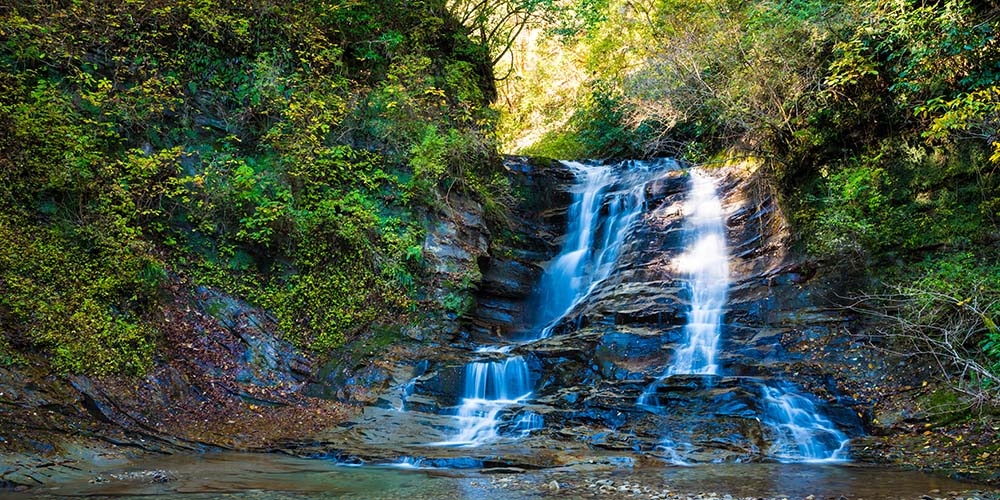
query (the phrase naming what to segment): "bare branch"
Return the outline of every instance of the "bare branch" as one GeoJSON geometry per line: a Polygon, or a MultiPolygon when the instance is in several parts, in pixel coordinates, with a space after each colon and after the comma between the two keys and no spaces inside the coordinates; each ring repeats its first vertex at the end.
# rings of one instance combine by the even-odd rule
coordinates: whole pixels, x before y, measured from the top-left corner
{"type": "Polygon", "coordinates": [[[897,288],[894,293],[878,295],[874,294],[856,297],[846,308],[871,318],[881,325],[876,331],[878,337],[884,337],[892,341],[887,345],[878,345],[879,348],[896,355],[928,359],[936,366],[939,376],[955,391],[966,396],[969,409],[1000,405],[1000,374],[991,366],[992,362],[980,347],[981,340],[989,333],[988,312],[997,308],[998,300],[995,293],[970,290],[970,297],[963,298],[933,290],[907,286],[897,288]]]}

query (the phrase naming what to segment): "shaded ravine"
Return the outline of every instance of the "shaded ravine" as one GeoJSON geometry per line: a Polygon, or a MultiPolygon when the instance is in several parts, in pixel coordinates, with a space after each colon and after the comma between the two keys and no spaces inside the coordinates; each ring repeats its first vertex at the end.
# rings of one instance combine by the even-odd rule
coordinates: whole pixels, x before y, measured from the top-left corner
{"type": "MultiPolygon", "coordinates": [[[[800,357],[786,350],[774,334],[791,330],[773,322],[782,305],[757,284],[781,272],[779,258],[768,251],[773,211],[748,198],[745,181],[728,171],[689,174],[664,161],[656,165],[628,162],[614,165],[554,164],[542,170],[520,164],[514,168],[559,180],[553,205],[536,207],[540,219],[563,222],[567,235],[552,238],[562,243],[550,253],[512,249],[507,256],[482,261],[481,307],[468,320],[469,332],[413,368],[400,370],[400,385],[354,420],[319,436],[314,443],[296,448],[298,453],[357,463],[409,463],[453,467],[548,467],[579,463],[628,464],[640,460],[692,463],[706,462],[787,461],[835,458],[829,451],[846,452],[846,437],[863,433],[855,411],[839,402],[834,387],[816,386],[824,380],[794,369],[800,357]],[[704,320],[711,335],[703,345],[719,348],[693,368],[670,370],[700,326],[688,324],[696,309],[719,318],[719,326],[704,320]],[[681,265],[694,254],[686,247],[700,226],[714,236],[716,255],[730,253],[729,265],[681,265]],[[688,273],[708,267],[711,276],[700,280],[715,286],[720,275],[730,279],[698,302],[688,273]],[[687,205],[698,194],[690,186],[702,182],[703,208],[721,219],[701,221],[687,205]],[[560,298],[546,298],[545,288],[533,294],[527,278],[543,283],[572,283],[559,289],[560,298]],[[801,435],[821,441],[825,456],[813,457],[801,435]],[[825,435],[797,417],[808,412],[831,431],[825,435]],[[811,396],[807,388],[819,387],[822,397],[811,396]],[[635,404],[646,393],[647,404],[635,404]]],[[[803,302],[787,302],[802,311],[803,302]]]]}

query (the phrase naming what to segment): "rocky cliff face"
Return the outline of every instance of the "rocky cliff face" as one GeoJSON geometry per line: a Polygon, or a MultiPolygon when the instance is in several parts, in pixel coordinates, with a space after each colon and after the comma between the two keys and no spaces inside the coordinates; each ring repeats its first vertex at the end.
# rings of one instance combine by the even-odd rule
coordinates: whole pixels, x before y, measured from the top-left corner
{"type": "Polygon", "coordinates": [[[636,401],[669,364],[682,335],[688,299],[683,277],[674,266],[674,259],[682,250],[682,208],[688,186],[686,173],[676,170],[647,185],[647,208],[626,241],[615,271],[553,329],[552,337],[514,347],[511,353],[474,352],[477,345],[502,341],[530,325],[532,287],[560,245],[573,176],[557,163],[543,164],[518,161],[509,165],[522,184],[543,195],[515,212],[517,237],[477,258],[482,274],[477,290],[477,305],[452,337],[410,370],[400,370],[394,387],[358,419],[320,437],[323,444],[307,453],[330,453],[346,460],[393,461],[403,456],[422,457],[428,464],[551,466],[590,460],[646,460],[664,456],[664,441],[673,435],[687,444],[682,450],[668,450],[673,461],[766,461],[774,432],[762,423],[763,383],[785,381],[807,394],[840,429],[853,437],[865,435],[862,417],[869,411],[866,402],[850,398],[841,386],[857,348],[847,331],[848,320],[834,302],[836,283],[789,250],[789,228],[775,199],[751,174],[737,167],[718,169],[730,247],[732,276],[721,350],[722,377],[675,377],[655,388],[656,407],[641,407],[636,401]],[[511,411],[540,414],[546,425],[513,444],[504,440],[478,450],[427,446],[452,434],[465,364],[476,359],[499,359],[512,354],[526,358],[536,387],[528,406],[511,411]]]}

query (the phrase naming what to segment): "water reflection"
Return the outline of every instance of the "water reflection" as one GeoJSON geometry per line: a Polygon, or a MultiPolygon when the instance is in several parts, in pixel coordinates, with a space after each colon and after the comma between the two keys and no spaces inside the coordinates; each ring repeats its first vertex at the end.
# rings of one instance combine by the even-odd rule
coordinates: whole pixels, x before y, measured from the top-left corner
{"type": "Polygon", "coordinates": [[[271,500],[280,498],[437,499],[538,498],[551,494],[544,486],[555,480],[561,485],[560,497],[577,498],[586,493],[596,493],[592,485],[601,480],[638,484],[652,492],[668,490],[677,494],[714,492],[720,496],[802,498],[808,496],[876,499],[917,498],[934,490],[962,492],[974,486],[916,472],[864,466],[796,464],[725,464],[682,467],[614,467],[543,470],[518,474],[494,475],[476,471],[412,469],[401,468],[400,464],[412,462],[404,458],[392,466],[339,467],[334,461],[300,459],[284,456],[227,453],[179,457],[167,457],[126,466],[81,469],[51,480],[50,484],[22,494],[11,494],[11,498],[115,497],[121,498],[144,497],[197,499],[204,498],[247,498],[271,500]],[[169,481],[151,484],[149,470],[168,474],[169,481]]]}

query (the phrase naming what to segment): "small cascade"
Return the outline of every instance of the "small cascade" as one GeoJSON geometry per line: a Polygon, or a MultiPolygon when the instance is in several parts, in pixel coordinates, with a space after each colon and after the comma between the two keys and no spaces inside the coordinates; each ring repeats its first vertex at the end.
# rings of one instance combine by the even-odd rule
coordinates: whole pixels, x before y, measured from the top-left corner
{"type": "Polygon", "coordinates": [[[694,447],[689,443],[677,443],[668,437],[662,440],[656,447],[654,451],[661,454],[671,465],[686,466],[692,465],[684,459],[679,450],[689,453],[694,447]]]}
{"type": "Polygon", "coordinates": [[[542,429],[544,426],[544,419],[539,415],[530,411],[525,411],[516,418],[513,423],[513,431],[523,436],[529,435],[532,431],[542,429]]]}
{"type": "Polygon", "coordinates": [[[645,207],[645,185],[667,169],[677,168],[672,159],[653,163],[633,162],[616,165],[591,165],[568,161],[563,163],[573,169],[580,180],[567,214],[569,223],[562,249],[546,270],[541,281],[538,313],[535,323],[542,327],[539,336],[543,338],[551,335],[552,328],[600,283],[611,275],[615,268],[621,249],[632,226],[645,207]],[[628,170],[619,170],[623,165],[628,170]]]}
{"type": "Polygon", "coordinates": [[[454,438],[434,444],[445,446],[476,446],[495,439],[499,436],[497,429],[501,422],[500,417],[502,411],[512,405],[523,403],[532,394],[532,385],[530,380],[528,366],[524,358],[518,356],[499,361],[476,361],[465,366],[462,400],[457,413],[460,431],[454,438]]]}
{"type": "Polygon", "coordinates": [[[390,464],[388,466],[404,469],[418,469],[422,468],[421,461],[412,457],[402,457],[397,461],[390,464]]]}
{"type": "Polygon", "coordinates": [[[400,389],[400,401],[398,406],[394,406],[393,409],[400,412],[405,412],[407,399],[412,395],[415,389],[417,381],[426,371],[429,364],[427,360],[423,360],[416,365],[414,374],[400,389]]]}
{"type": "Polygon", "coordinates": [[[722,205],[712,178],[699,170],[691,170],[691,190],[685,209],[685,218],[688,243],[685,253],[677,259],[679,270],[688,276],[691,300],[687,321],[684,327],[685,345],[676,351],[673,365],[668,369],[668,375],[685,374],[713,375],[718,373],[716,357],[721,330],[729,278],[725,226],[722,205]]]}
{"type": "Polygon", "coordinates": [[[404,384],[400,390],[400,402],[398,406],[394,407],[395,411],[406,412],[406,400],[414,391],[416,382],[418,377],[413,377],[405,384],[404,384]]]}
{"type": "Polygon", "coordinates": [[[766,406],[764,423],[771,427],[776,435],[768,454],[784,462],[801,462],[842,461],[847,459],[847,445],[849,438],[836,428],[832,422],[821,414],[811,400],[788,387],[776,387],[761,385],[762,393],[766,406]]]}

